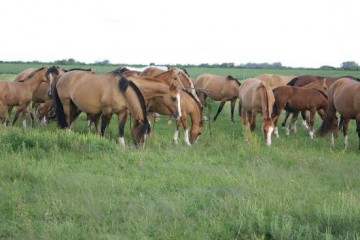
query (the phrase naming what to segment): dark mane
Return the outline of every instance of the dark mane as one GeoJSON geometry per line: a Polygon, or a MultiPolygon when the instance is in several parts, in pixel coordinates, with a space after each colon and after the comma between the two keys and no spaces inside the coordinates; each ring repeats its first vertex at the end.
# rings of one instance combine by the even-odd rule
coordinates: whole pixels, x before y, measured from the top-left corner
{"type": "Polygon", "coordinates": [[[303,76],[299,76],[294,78],[287,83],[287,85],[291,86],[295,86],[296,82],[300,79],[307,78],[315,78],[315,80],[321,80],[328,77],[318,76],[320,75],[301,75],[303,76]]]}
{"type": "Polygon", "coordinates": [[[328,98],[328,96],[322,91],[318,89],[314,88],[314,90],[316,90],[322,94],[327,100],[328,98]]]}
{"type": "Polygon", "coordinates": [[[358,81],[360,81],[360,78],[357,78],[353,76],[341,76],[340,78],[339,76],[339,80],[341,78],[348,78],[358,81]]]}
{"type": "Polygon", "coordinates": [[[51,67],[47,69],[46,74],[47,75],[51,73],[53,73],[57,75],[59,74],[58,68],[55,66],[51,66],[51,67]]]}
{"type": "Polygon", "coordinates": [[[179,68],[187,75],[190,79],[190,76],[186,69],[184,68],[179,68]]]}
{"type": "Polygon", "coordinates": [[[92,68],[85,69],[79,68],[72,68],[68,70],[66,70],[64,69],[65,72],[75,71],[79,70],[77,71],[87,71],[92,72],[92,68]]]}
{"type": "Polygon", "coordinates": [[[235,81],[240,87],[241,83],[235,78],[230,75],[229,75],[225,78],[230,81],[231,80],[235,81]]]}
{"type": "Polygon", "coordinates": [[[41,68],[35,70],[26,77],[25,78],[18,81],[19,82],[24,82],[29,79],[33,77],[36,73],[44,69],[45,69],[45,67],[41,67],[41,68]]]}
{"type": "Polygon", "coordinates": [[[191,95],[191,98],[195,101],[201,112],[202,112],[203,108],[202,107],[198,101],[195,97],[194,95],[193,95],[189,92],[185,90],[182,90],[182,92],[184,92],[188,94],[190,97],[191,95]]]}

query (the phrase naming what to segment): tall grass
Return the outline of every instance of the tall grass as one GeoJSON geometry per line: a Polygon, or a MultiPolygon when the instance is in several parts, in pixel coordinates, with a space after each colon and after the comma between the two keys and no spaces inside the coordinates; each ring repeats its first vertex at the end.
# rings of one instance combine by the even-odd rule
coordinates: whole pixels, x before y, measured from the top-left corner
{"type": "MultiPolygon", "coordinates": [[[[286,136],[284,131],[280,131],[280,138],[274,138],[272,147],[267,147],[258,125],[254,133],[246,132],[237,119],[235,124],[230,122],[229,106],[227,104],[216,122],[205,122],[200,140],[191,149],[182,141],[177,145],[173,144],[172,137],[175,126],[164,119],[154,125],[154,133],[147,139],[145,148],[139,150],[133,147],[129,135],[129,125],[126,126],[127,147],[118,146],[115,140],[117,132],[116,122],[113,118],[105,137],[100,137],[85,127],[85,116],[81,115],[76,122],[72,132],[59,130],[53,122],[46,126],[37,125],[34,129],[23,129],[18,125],[6,128],[0,126],[0,239],[7,239],[358,239],[360,232],[360,192],[358,139],[355,132],[355,124],[351,121],[349,131],[349,145],[346,150],[342,147],[341,138],[336,140],[336,148],[330,148],[329,137],[310,139],[305,130],[299,127],[298,133],[286,136]]],[[[211,110],[215,111],[217,104],[213,102],[211,110]]],[[[321,123],[317,119],[315,128],[321,123]]]]}

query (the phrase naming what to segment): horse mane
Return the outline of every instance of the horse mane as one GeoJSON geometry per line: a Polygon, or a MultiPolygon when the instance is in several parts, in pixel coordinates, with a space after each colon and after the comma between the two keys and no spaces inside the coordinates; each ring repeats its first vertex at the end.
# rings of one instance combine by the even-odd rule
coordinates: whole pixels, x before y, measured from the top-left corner
{"type": "Polygon", "coordinates": [[[230,75],[229,74],[226,78],[226,80],[230,80],[228,81],[232,80],[235,81],[240,87],[241,84],[238,80],[230,75]]]}
{"type": "Polygon", "coordinates": [[[326,99],[328,99],[328,96],[322,91],[318,89],[314,88],[313,89],[321,93],[325,98],[326,99]]]}
{"type": "Polygon", "coordinates": [[[298,77],[296,77],[294,78],[287,83],[288,86],[295,86],[296,81],[297,83],[298,77]]]}
{"type": "Polygon", "coordinates": [[[18,81],[19,82],[24,82],[29,79],[33,77],[36,73],[44,69],[45,69],[45,67],[41,67],[41,68],[35,70],[26,77],[25,78],[18,81]]]}
{"type": "Polygon", "coordinates": [[[48,68],[46,72],[46,76],[47,75],[51,73],[55,73],[57,76],[59,73],[58,68],[56,66],[52,66],[48,68]]]}
{"type": "Polygon", "coordinates": [[[184,92],[188,94],[196,103],[201,112],[202,112],[202,110],[203,108],[195,97],[194,95],[193,95],[189,92],[185,90],[182,90],[182,92],[184,92]]]}
{"type": "Polygon", "coordinates": [[[190,79],[190,76],[186,69],[184,68],[179,68],[187,75],[190,79]]]}
{"type": "Polygon", "coordinates": [[[341,78],[349,78],[360,82],[360,78],[359,78],[352,76],[341,76],[340,78],[339,76],[339,80],[341,78]]]}
{"type": "Polygon", "coordinates": [[[72,68],[68,70],[64,70],[64,72],[79,71],[87,71],[92,72],[92,68],[85,69],[79,68],[72,68]]]}
{"type": "Polygon", "coordinates": [[[144,122],[143,126],[140,131],[140,134],[143,135],[150,132],[150,125],[147,118],[147,114],[145,100],[140,90],[136,85],[136,84],[129,80],[124,76],[120,74],[120,80],[118,84],[118,88],[123,92],[126,91],[129,86],[134,90],[139,100],[142,111],[144,118],[144,122]]]}

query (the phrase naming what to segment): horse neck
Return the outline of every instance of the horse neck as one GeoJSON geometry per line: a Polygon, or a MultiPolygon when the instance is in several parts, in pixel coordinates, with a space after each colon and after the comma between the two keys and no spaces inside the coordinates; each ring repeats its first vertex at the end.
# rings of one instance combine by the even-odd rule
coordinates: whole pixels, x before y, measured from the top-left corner
{"type": "MultiPolygon", "coordinates": [[[[182,107],[182,110],[185,111],[187,110],[188,114],[190,115],[191,121],[191,131],[193,130],[194,126],[196,126],[200,127],[202,124],[202,111],[200,107],[196,101],[198,101],[194,99],[193,100],[191,96],[187,96],[192,99],[190,99],[192,105],[193,106],[189,107],[189,103],[186,103],[186,107],[187,106],[186,110],[182,107]]],[[[184,97],[181,98],[184,99],[184,97]]],[[[187,94],[186,92],[185,94],[187,94]]]]}
{"type": "Polygon", "coordinates": [[[24,85],[28,87],[29,88],[31,92],[35,92],[36,90],[40,85],[43,81],[42,82],[43,77],[42,75],[44,74],[44,70],[40,70],[42,71],[36,73],[26,81],[25,80],[24,85]]]}

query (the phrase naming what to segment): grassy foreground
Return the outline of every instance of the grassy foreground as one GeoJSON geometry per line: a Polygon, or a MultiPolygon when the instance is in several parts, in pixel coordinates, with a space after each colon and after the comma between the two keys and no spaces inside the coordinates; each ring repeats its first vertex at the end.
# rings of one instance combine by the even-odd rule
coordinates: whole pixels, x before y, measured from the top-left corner
{"type": "MultiPolygon", "coordinates": [[[[304,129],[298,126],[298,133],[287,136],[281,130],[279,139],[273,139],[272,147],[266,147],[258,125],[255,133],[250,134],[243,130],[238,119],[235,125],[230,122],[228,104],[216,122],[206,122],[200,139],[191,149],[182,142],[175,146],[171,141],[175,125],[168,125],[164,119],[154,125],[154,134],[148,138],[144,149],[134,149],[127,134],[127,148],[116,145],[116,124],[113,118],[109,131],[103,139],[86,129],[84,115],[77,121],[73,132],[58,130],[54,122],[46,126],[37,125],[34,129],[21,129],[20,125],[9,128],[0,127],[0,239],[360,239],[360,173],[358,142],[354,124],[350,123],[348,148],[344,149],[339,138],[334,149],[329,148],[329,138],[309,140],[304,129]]],[[[218,105],[212,104],[212,113],[218,105]]],[[[129,135],[129,125],[125,131],[129,135]]],[[[317,120],[315,127],[320,126],[317,120]]]]}

